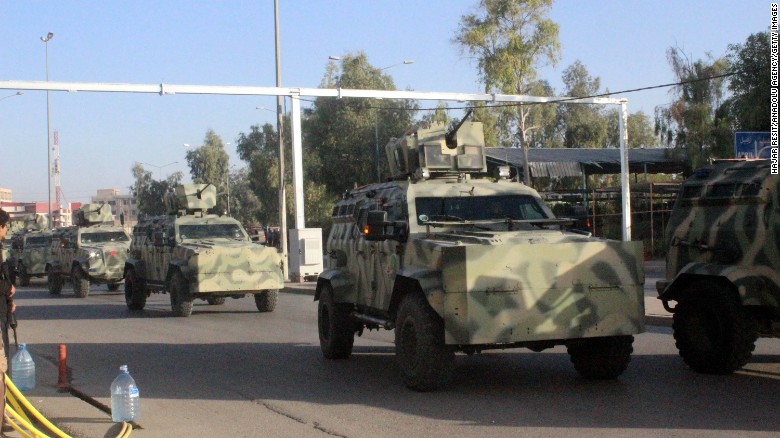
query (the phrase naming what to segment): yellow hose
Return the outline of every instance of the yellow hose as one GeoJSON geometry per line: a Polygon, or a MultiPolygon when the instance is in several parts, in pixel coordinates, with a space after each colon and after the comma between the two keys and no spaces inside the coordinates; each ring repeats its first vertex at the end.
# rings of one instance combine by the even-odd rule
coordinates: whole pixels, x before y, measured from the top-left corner
{"type": "Polygon", "coordinates": [[[6,385],[12,395],[22,403],[22,404],[38,421],[44,425],[57,436],[61,438],[69,438],[71,437],[61,430],[47,419],[26,399],[7,375],[6,374],[5,379],[6,385]]]}
{"type": "MultiPolygon", "coordinates": [[[[10,415],[9,419],[8,424],[26,438],[50,438],[35,428],[25,413],[19,402],[41,423],[44,425],[58,437],[63,438],[72,438],[61,430],[47,419],[26,399],[8,376],[4,374],[6,386],[8,388],[7,395],[8,402],[5,406],[6,412],[10,415]],[[22,429],[25,429],[31,433],[26,432],[22,429]]],[[[133,429],[131,424],[122,421],[122,427],[116,438],[128,438],[131,434],[133,429]]]]}

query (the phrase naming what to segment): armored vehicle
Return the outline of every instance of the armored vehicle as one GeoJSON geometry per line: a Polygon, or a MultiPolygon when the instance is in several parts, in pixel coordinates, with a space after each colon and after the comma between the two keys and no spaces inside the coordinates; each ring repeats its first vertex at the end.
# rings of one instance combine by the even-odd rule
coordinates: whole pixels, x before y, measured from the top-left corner
{"type": "Polygon", "coordinates": [[[213,305],[222,305],[227,297],[238,298],[253,294],[258,312],[271,312],[275,308],[278,290],[284,286],[280,256],[275,249],[253,243],[241,224],[233,218],[206,213],[216,204],[216,188],[210,184],[191,184],[178,187],[164,199],[169,215],[147,218],[134,227],[130,255],[124,268],[126,305],[132,310],[143,310],[148,296],[154,292],[169,294],[174,316],[186,317],[191,315],[194,298],[202,299],[213,305]]]}
{"type": "Polygon", "coordinates": [[[123,270],[130,241],[129,236],[122,226],[113,225],[113,219],[110,204],[86,204],[74,213],[75,226],[57,228],[52,233],[51,253],[46,265],[49,293],[60,294],[64,283],[71,282],[75,296],[82,298],[89,294],[91,284],[107,284],[109,291],[116,291],[123,280],[123,270]]]}
{"type": "Polygon", "coordinates": [[[758,336],[780,336],[780,176],[770,174],[770,160],[738,161],[732,160],[718,162],[698,170],[682,184],[670,217],[665,238],[667,245],[666,280],[658,282],[656,286],[665,308],[673,314],[674,338],[681,357],[693,369],[699,372],[715,374],[728,374],[742,367],[750,358],[758,336]]]}
{"type": "Polygon", "coordinates": [[[609,241],[565,230],[572,221],[557,219],[534,189],[508,179],[509,171],[503,168],[497,178],[487,178],[482,123],[466,122],[449,132],[441,124],[413,130],[385,146],[392,176],[388,181],[359,187],[346,193],[333,209],[333,224],[327,242],[327,265],[317,282],[318,324],[321,349],[326,358],[337,359],[350,357],[356,332],[382,327],[395,330],[396,358],[405,385],[414,390],[427,391],[443,386],[453,374],[455,352],[471,354],[485,350],[524,347],[537,351],[564,344],[577,371],[587,378],[614,379],[626,369],[632,352],[633,335],[644,331],[642,243],[609,241]]]}
{"type": "Polygon", "coordinates": [[[51,240],[51,232],[48,228],[48,222],[45,216],[31,214],[24,218],[23,229],[15,234],[11,243],[11,251],[8,259],[20,286],[29,286],[31,277],[42,277],[46,274],[45,269],[50,250],[51,240]]]}

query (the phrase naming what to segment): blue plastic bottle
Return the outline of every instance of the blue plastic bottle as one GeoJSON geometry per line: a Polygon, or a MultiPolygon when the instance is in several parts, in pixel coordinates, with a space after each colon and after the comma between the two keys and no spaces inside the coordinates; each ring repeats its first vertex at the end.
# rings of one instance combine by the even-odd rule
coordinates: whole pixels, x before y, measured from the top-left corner
{"type": "Polygon", "coordinates": [[[137,420],[140,414],[140,396],[138,388],[134,380],[129,374],[127,365],[121,365],[119,374],[114,380],[111,385],[111,405],[112,421],[117,422],[129,422],[137,420]]]}
{"type": "Polygon", "coordinates": [[[12,364],[11,371],[12,381],[20,391],[35,389],[36,377],[35,364],[32,357],[26,348],[26,344],[20,344],[19,349],[12,359],[12,364]]]}

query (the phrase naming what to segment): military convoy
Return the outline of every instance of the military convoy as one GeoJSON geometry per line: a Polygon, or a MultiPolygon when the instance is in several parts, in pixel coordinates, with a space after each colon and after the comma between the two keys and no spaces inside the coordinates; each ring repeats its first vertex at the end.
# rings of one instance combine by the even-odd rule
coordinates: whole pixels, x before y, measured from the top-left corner
{"type": "Polygon", "coordinates": [[[238,298],[253,294],[258,312],[272,312],[276,305],[278,290],[284,286],[281,261],[276,249],[253,243],[241,224],[233,218],[207,213],[216,203],[216,188],[210,184],[187,184],[176,188],[174,193],[164,198],[169,214],[144,219],[134,227],[129,257],[123,268],[126,304],[130,310],[142,310],[152,292],[169,294],[174,316],[186,317],[191,315],[194,298],[205,300],[212,305],[222,305],[227,297],[238,298]]]}
{"type": "Polygon", "coordinates": [[[701,373],[728,374],[744,366],[750,358],[758,336],[780,336],[780,176],[770,174],[770,160],[738,161],[721,161],[698,170],[682,185],[668,223],[666,237],[668,250],[665,281],[658,282],[656,286],[665,308],[673,314],[674,338],[681,357],[693,369],[701,373]]]}
{"type": "Polygon", "coordinates": [[[327,264],[318,281],[314,299],[318,301],[318,327],[322,354],[331,360],[350,357],[355,335],[366,329],[395,329],[396,357],[404,383],[413,390],[426,391],[442,387],[452,377],[455,352],[478,353],[484,350],[523,347],[538,351],[564,344],[577,371],[586,378],[614,379],[627,368],[633,348],[633,335],[644,331],[642,242],[618,242],[590,237],[588,233],[567,231],[570,220],[557,219],[535,190],[509,179],[507,168],[494,178],[487,177],[482,124],[467,121],[448,133],[442,124],[414,130],[385,146],[392,177],[390,181],[362,186],[347,192],[332,210],[333,224],[327,242],[327,264]]]}
{"type": "Polygon", "coordinates": [[[51,237],[51,252],[45,268],[49,292],[56,295],[60,294],[64,284],[70,282],[76,297],[83,298],[89,295],[91,284],[106,284],[109,291],[117,291],[123,279],[123,269],[130,241],[129,236],[122,226],[114,225],[111,207],[107,204],[86,204],[74,213],[74,226],[58,228],[53,231],[51,237]]]}
{"type": "Polygon", "coordinates": [[[51,231],[48,227],[48,222],[45,216],[32,214],[24,217],[22,229],[15,233],[11,240],[11,250],[7,259],[14,274],[14,282],[22,286],[29,286],[31,277],[43,277],[46,273],[45,269],[50,251],[51,239],[51,231]]]}

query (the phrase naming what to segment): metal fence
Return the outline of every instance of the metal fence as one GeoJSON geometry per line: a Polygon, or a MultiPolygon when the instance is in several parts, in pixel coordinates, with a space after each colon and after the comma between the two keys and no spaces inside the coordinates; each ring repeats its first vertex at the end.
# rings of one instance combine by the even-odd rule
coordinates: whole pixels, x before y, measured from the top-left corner
{"type": "MultiPolygon", "coordinates": [[[[542,196],[558,217],[570,217],[576,219],[582,229],[586,229],[596,236],[619,240],[622,236],[621,188],[606,188],[585,191],[577,190],[542,192],[542,196]]],[[[648,183],[631,185],[630,203],[631,203],[632,240],[640,240],[644,242],[645,256],[649,258],[664,255],[666,248],[664,237],[666,230],[666,225],[680,185],[679,183],[648,183]]]]}

